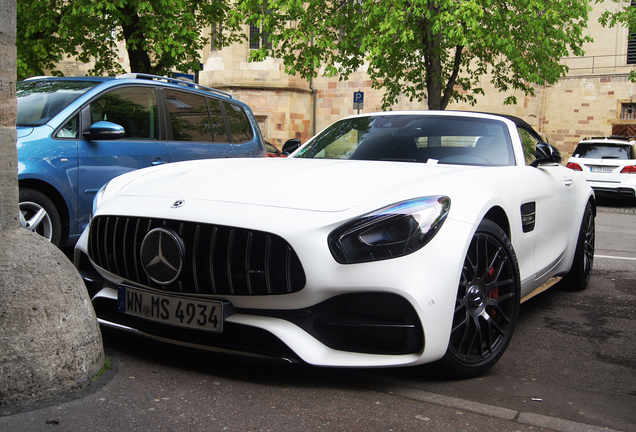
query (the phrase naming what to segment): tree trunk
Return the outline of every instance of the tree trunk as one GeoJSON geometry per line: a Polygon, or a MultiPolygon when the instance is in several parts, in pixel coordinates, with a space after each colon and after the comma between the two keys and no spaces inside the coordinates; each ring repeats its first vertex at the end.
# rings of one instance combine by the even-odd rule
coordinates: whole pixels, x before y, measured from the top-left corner
{"type": "MultiPolygon", "coordinates": [[[[441,78],[442,68],[441,62],[439,54],[441,42],[441,35],[432,33],[431,29],[432,25],[425,17],[420,22],[423,38],[422,42],[424,47],[424,58],[426,70],[426,74],[425,79],[427,91],[428,105],[429,110],[443,110],[447,106],[443,106],[442,90],[443,86],[441,78]]],[[[435,9],[435,5],[429,5],[429,8],[435,9]]],[[[433,13],[440,12],[434,10],[433,13]]]]}
{"type": "MultiPolygon", "coordinates": [[[[422,32],[426,70],[425,80],[426,84],[428,101],[428,108],[431,110],[445,110],[450,102],[459,72],[464,46],[456,46],[452,73],[445,84],[442,79],[443,66],[441,60],[441,49],[442,34],[431,32],[432,23],[425,18],[420,21],[420,28],[422,32]]],[[[439,8],[430,3],[429,7],[435,15],[439,13],[439,8]]]]}
{"type": "Polygon", "coordinates": [[[148,53],[143,49],[141,45],[145,37],[141,28],[140,20],[136,10],[129,5],[120,9],[121,13],[129,19],[121,21],[122,27],[130,64],[131,72],[144,73],[154,73],[148,53]]]}

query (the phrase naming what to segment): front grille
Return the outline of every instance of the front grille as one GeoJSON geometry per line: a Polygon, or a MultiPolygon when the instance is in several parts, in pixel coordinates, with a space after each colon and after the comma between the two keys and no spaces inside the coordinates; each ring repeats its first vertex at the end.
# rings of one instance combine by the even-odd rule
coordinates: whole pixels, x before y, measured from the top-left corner
{"type": "MultiPolygon", "coordinates": [[[[233,295],[277,295],[297,292],[304,287],[306,280],[300,260],[289,244],[279,236],[264,232],[225,226],[198,223],[135,217],[100,216],[92,219],[89,240],[89,256],[96,265],[130,282],[166,292],[200,294],[233,295]],[[141,246],[146,234],[156,228],[162,228],[173,233],[183,241],[183,265],[180,275],[168,284],[160,284],[149,278],[144,269],[141,260],[141,246]]],[[[163,251],[167,254],[172,251],[163,251]]]]}

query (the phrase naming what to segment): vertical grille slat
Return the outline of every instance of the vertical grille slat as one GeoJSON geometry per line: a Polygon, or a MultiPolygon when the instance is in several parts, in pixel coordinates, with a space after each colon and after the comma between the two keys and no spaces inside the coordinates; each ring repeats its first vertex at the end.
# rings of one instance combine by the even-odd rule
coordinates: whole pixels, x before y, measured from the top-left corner
{"type": "Polygon", "coordinates": [[[126,221],[124,226],[124,230],[122,238],[122,242],[124,243],[123,248],[123,253],[124,271],[125,271],[124,275],[126,279],[130,279],[130,276],[128,264],[128,248],[125,247],[125,243],[127,242],[128,236],[128,230],[130,219],[131,218],[126,218],[126,221]]]}
{"type": "Polygon", "coordinates": [[[103,235],[104,253],[103,261],[105,262],[106,268],[109,272],[111,272],[110,257],[109,251],[108,250],[109,240],[108,236],[109,228],[110,217],[106,219],[105,227],[103,235]]]}
{"type": "Polygon", "coordinates": [[[129,282],[165,292],[244,296],[267,295],[279,295],[297,292],[304,288],[306,278],[300,260],[290,245],[282,238],[270,233],[234,227],[169,220],[158,220],[147,218],[109,216],[93,217],[89,234],[89,254],[92,261],[97,265],[129,282]],[[167,229],[180,239],[184,247],[182,272],[175,281],[162,285],[151,280],[143,269],[140,256],[142,243],[146,235],[155,228],[167,229]]]}
{"type": "Polygon", "coordinates": [[[138,281],[140,280],[139,271],[138,254],[139,248],[138,241],[139,235],[139,231],[141,220],[137,220],[135,227],[134,233],[133,248],[132,252],[135,272],[135,280],[138,281]]]}
{"type": "Polygon", "coordinates": [[[246,244],[245,255],[245,276],[248,294],[252,294],[252,291],[250,273],[251,268],[250,266],[251,250],[252,244],[253,232],[249,231],[246,244]]]}
{"type": "Polygon", "coordinates": [[[115,268],[115,272],[116,274],[120,274],[118,262],[118,257],[117,250],[118,252],[117,241],[117,230],[119,223],[119,218],[116,218],[115,220],[112,237],[113,249],[112,255],[115,268]]]}
{"type": "Polygon", "coordinates": [[[234,237],[235,230],[231,228],[228,242],[226,262],[227,270],[227,275],[230,293],[234,295],[234,290],[232,274],[232,257],[234,237]]]}
{"type": "Polygon", "coordinates": [[[209,266],[210,272],[210,278],[212,291],[213,295],[217,293],[215,281],[214,261],[215,253],[216,241],[218,228],[214,227],[212,232],[210,244],[209,266]]]}
{"type": "MultiPolygon", "coordinates": [[[[146,278],[145,276],[143,283],[141,280],[139,282],[151,287],[152,283],[150,278],[146,273],[146,278]]],[[[151,231],[152,227],[152,220],[150,219],[147,224],[145,231],[143,234],[145,235],[151,231]]],[[[142,268],[142,272],[143,270],[143,265],[140,260],[140,265],[142,268]]],[[[145,273],[140,272],[140,274],[145,274],[145,273]]],[[[140,247],[142,245],[141,241],[140,243],[140,247]]]]}
{"type": "MultiPolygon", "coordinates": [[[[195,231],[194,240],[192,248],[192,257],[198,256],[199,241],[201,229],[200,225],[197,225],[195,231]]],[[[195,292],[199,293],[199,287],[197,267],[197,260],[192,258],[192,264],[193,280],[195,292]]]]}

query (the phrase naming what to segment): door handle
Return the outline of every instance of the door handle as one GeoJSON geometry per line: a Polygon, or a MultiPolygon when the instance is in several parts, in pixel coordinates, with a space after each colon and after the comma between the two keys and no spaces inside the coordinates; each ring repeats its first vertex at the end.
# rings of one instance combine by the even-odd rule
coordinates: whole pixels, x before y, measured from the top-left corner
{"type": "Polygon", "coordinates": [[[156,158],[151,164],[152,166],[156,166],[164,164],[167,164],[160,158],[156,158]]]}
{"type": "Polygon", "coordinates": [[[574,183],[572,179],[570,178],[564,178],[564,185],[569,188],[574,183]]]}

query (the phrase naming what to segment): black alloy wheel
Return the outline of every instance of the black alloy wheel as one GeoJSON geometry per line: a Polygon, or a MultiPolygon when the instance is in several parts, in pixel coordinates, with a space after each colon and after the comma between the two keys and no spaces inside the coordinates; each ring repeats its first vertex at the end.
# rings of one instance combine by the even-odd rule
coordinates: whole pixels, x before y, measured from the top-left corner
{"type": "Polygon", "coordinates": [[[497,362],[510,342],[519,313],[520,295],[520,279],[517,259],[510,241],[504,231],[490,220],[483,220],[474,235],[467,253],[461,275],[457,296],[449,345],[446,353],[440,362],[445,372],[455,378],[470,378],[482,374],[497,362]]]}

